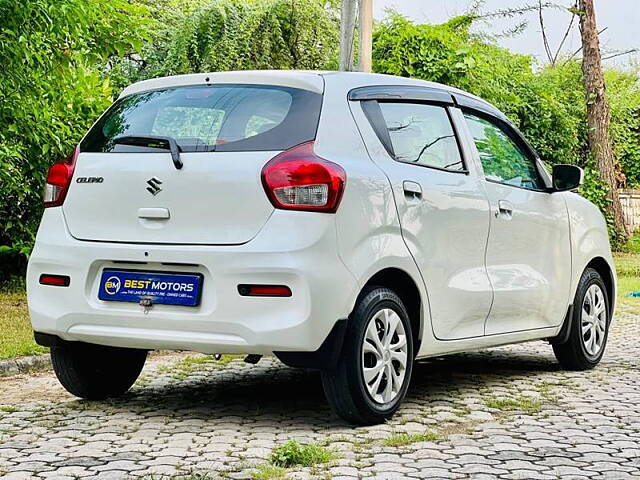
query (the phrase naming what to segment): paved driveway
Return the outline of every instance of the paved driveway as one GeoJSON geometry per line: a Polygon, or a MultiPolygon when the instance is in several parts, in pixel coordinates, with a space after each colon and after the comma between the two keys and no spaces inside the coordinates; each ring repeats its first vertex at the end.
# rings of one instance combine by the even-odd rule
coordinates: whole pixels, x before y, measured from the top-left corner
{"type": "Polygon", "coordinates": [[[0,379],[0,478],[156,478],[181,473],[208,474],[208,478],[252,478],[258,466],[267,462],[272,448],[291,439],[319,443],[338,453],[339,458],[327,465],[289,470],[290,478],[418,477],[423,478],[640,478],[640,318],[620,312],[603,363],[592,372],[560,372],[547,343],[538,342],[422,362],[415,368],[413,384],[403,408],[389,424],[355,429],[340,422],[326,407],[317,373],[290,369],[272,360],[263,360],[255,367],[236,359],[228,363],[211,361],[209,357],[180,354],[152,357],[138,383],[124,399],[100,403],[75,400],[63,391],[50,372],[0,379]]]}

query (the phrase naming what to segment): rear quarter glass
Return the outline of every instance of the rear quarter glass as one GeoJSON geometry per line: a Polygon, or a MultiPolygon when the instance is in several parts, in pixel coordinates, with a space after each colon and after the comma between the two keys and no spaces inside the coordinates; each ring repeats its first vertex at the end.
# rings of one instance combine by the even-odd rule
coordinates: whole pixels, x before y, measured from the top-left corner
{"type": "Polygon", "coordinates": [[[155,152],[160,150],[152,147],[115,144],[114,139],[123,136],[164,136],[174,138],[183,152],[226,152],[283,150],[315,139],[323,95],[300,89],[268,85],[217,84],[213,85],[176,87],[133,94],[116,101],[90,130],[81,143],[81,152],[155,152]]]}

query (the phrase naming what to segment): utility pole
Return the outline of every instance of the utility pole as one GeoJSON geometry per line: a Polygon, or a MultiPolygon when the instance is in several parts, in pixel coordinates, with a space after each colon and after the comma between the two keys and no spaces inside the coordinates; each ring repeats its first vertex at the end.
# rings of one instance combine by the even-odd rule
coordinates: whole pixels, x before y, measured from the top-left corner
{"type": "Polygon", "coordinates": [[[616,166],[616,161],[611,144],[609,133],[610,119],[610,110],[606,95],[606,89],[602,67],[600,47],[593,0],[578,0],[583,57],[582,64],[583,78],[585,89],[589,148],[598,169],[600,178],[608,190],[609,209],[614,219],[616,231],[626,239],[628,235],[624,221],[623,211],[617,189],[616,166]]]}
{"type": "Polygon", "coordinates": [[[356,4],[357,0],[342,0],[341,17],[340,55],[340,63],[339,67],[340,71],[353,71],[353,45],[356,17],[356,4]]]}
{"type": "Polygon", "coordinates": [[[366,72],[372,72],[372,38],[373,16],[373,0],[359,0],[359,71],[366,72]]]}

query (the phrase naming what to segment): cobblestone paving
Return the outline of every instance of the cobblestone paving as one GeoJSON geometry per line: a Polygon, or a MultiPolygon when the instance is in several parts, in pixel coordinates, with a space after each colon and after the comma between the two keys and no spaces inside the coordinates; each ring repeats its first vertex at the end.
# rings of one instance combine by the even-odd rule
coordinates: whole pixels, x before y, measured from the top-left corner
{"type": "Polygon", "coordinates": [[[330,464],[287,470],[288,478],[545,478],[639,478],[640,470],[640,318],[621,311],[614,326],[605,358],[597,369],[587,372],[564,372],[558,368],[548,344],[537,342],[421,362],[415,369],[412,387],[401,411],[386,425],[352,428],[336,419],[325,402],[317,373],[290,369],[268,358],[253,367],[237,359],[229,363],[211,361],[209,357],[180,354],[152,357],[137,384],[125,398],[106,402],[79,401],[64,393],[51,372],[0,379],[0,478],[166,478],[179,474],[191,478],[253,478],[268,461],[273,448],[293,438],[303,443],[317,442],[337,454],[330,464]]]}

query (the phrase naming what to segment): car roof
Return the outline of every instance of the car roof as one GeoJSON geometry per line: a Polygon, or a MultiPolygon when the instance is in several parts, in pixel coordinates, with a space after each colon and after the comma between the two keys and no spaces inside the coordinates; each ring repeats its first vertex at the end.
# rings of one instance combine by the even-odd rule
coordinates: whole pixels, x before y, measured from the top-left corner
{"type": "Polygon", "coordinates": [[[171,76],[150,79],[135,83],[124,89],[120,97],[142,92],[180,86],[203,85],[219,83],[234,84],[264,84],[303,89],[322,94],[324,90],[324,81],[318,72],[278,70],[257,70],[255,71],[237,71],[202,73],[171,76]]]}
{"type": "Polygon", "coordinates": [[[248,70],[244,71],[212,72],[170,76],[150,79],[135,83],[125,88],[121,94],[120,98],[133,94],[156,90],[181,86],[200,85],[207,85],[219,83],[234,84],[266,84],[294,88],[298,88],[318,93],[324,93],[324,77],[331,77],[332,81],[343,82],[353,88],[372,86],[421,86],[444,91],[458,97],[462,96],[479,104],[489,111],[501,117],[506,117],[497,108],[481,98],[460,89],[439,83],[417,79],[374,73],[331,71],[275,70],[248,70]]]}

